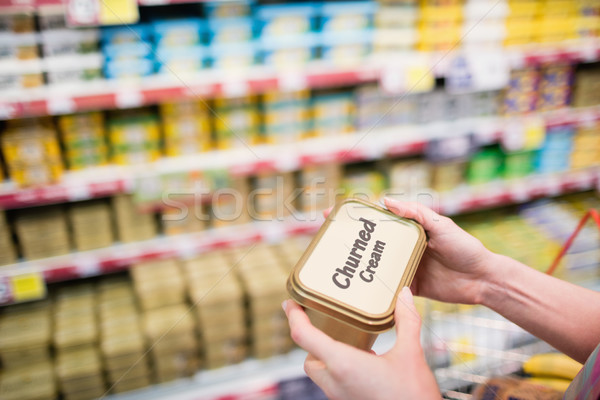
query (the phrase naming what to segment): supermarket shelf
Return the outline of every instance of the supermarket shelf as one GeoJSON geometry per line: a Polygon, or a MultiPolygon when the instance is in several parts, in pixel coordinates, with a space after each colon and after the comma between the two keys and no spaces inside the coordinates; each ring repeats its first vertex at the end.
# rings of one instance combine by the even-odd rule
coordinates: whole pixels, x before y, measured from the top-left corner
{"type": "Polygon", "coordinates": [[[460,187],[448,193],[441,193],[439,202],[441,213],[447,215],[455,215],[468,212],[482,210],[506,205],[517,204],[544,197],[548,197],[596,189],[600,182],[600,167],[593,167],[584,169],[559,173],[531,175],[514,181],[497,181],[477,186],[465,187],[460,187]]]}
{"type": "Polygon", "coordinates": [[[126,269],[131,265],[139,262],[178,257],[192,257],[198,254],[217,249],[261,242],[272,242],[296,235],[315,232],[322,222],[322,217],[318,216],[314,221],[295,221],[289,220],[285,222],[275,221],[256,222],[248,225],[214,229],[207,231],[189,234],[159,237],[150,240],[132,243],[120,243],[109,247],[83,252],[77,252],[65,255],[43,259],[17,263],[0,267],[0,278],[10,278],[26,274],[41,274],[47,283],[69,280],[112,273],[126,269]]]}
{"type": "Polygon", "coordinates": [[[56,115],[92,110],[139,107],[184,98],[209,98],[217,96],[233,97],[273,90],[291,91],[311,88],[334,87],[376,81],[379,75],[377,67],[367,62],[359,67],[337,67],[325,62],[316,61],[302,67],[280,70],[264,66],[257,66],[231,71],[209,70],[175,76],[165,75],[156,75],[133,81],[104,80],[69,86],[35,88],[24,90],[5,92],[0,97],[0,119],[8,119],[31,116],[56,115]]]}
{"type": "MultiPolygon", "coordinates": [[[[17,263],[0,267],[0,279],[9,279],[26,274],[41,274],[45,282],[54,282],[106,274],[126,269],[133,263],[176,257],[191,257],[211,250],[261,242],[276,242],[295,235],[315,233],[323,221],[319,214],[313,219],[300,213],[296,218],[289,218],[284,221],[257,221],[247,225],[232,227],[213,229],[197,233],[163,237],[141,242],[115,245],[100,249],[44,259],[17,263]]],[[[529,176],[523,179],[510,182],[495,182],[475,187],[459,188],[453,191],[440,194],[438,204],[443,214],[451,215],[500,206],[520,203],[537,198],[589,190],[594,188],[600,180],[600,167],[554,174],[529,176]]]]}
{"type": "MultiPolygon", "coordinates": [[[[218,96],[232,97],[274,90],[289,91],[310,88],[325,88],[379,81],[384,76],[401,73],[401,69],[394,60],[421,59],[425,70],[430,69],[438,76],[444,76],[455,53],[419,53],[410,52],[401,54],[369,57],[359,66],[340,67],[321,61],[315,61],[303,66],[281,70],[265,66],[256,66],[233,71],[221,71],[209,70],[177,76],[156,75],[133,81],[104,80],[69,86],[45,87],[5,92],[0,95],[0,120],[32,116],[57,115],[93,110],[137,107],[186,98],[210,98],[218,96]]],[[[517,68],[551,62],[585,62],[600,60],[600,39],[590,39],[545,46],[539,45],[514,49],[498,50],[504,53],[512,68],[517,68]]]]}
{"type": "MultiPolygon", "coordinates": [[[[474,134],[478,142],[484,144],[499,141],[508,122],[524,122],[531,117],[482,117],[418,125],[384,128],[345,135],[311,139],[295,143],[236,148],[228,150],[206,152],[199,155],[165,158],[153,163],[134,166],[109,166],[74,172],[67,171],[59,184],[21,190],[9,182],[0,185],[0,209],[9,209],[90,199],[134,191],[138,179],[157,178],[165,174],[217,170],[226,171],[234,176],[253,175],[262,171],[281,172],[295,170],[308,165],[330,162],[346,162],[379,159],[386,156],[395,157],[422,153],[430,140],[443,140],[474,134]]],[[[600,106],[580,109],[566,109],[540,114],[548,127],[566,124],[586,124],[600,119],[600,106]]]]}

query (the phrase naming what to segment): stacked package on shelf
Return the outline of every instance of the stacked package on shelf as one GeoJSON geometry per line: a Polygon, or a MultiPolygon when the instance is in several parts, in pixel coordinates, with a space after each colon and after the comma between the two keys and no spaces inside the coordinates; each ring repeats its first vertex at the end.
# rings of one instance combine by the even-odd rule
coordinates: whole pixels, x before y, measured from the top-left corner
{"type": "Polygon", "coordinates": [[[569,124],[564,126],[548,127],[544,142],[538,153],[536,160],[536,171],[539,173],[549,173],[565,171],[570,169],[570,161],[573,144],[573,139],[575,132],[575,128],[569,124]]]}
{"type": "Polygon", "coordinates": [[[303,191],[299,199],[302,212],[314,215],[331,206],[335,203],[338,193],[336,192],[340,185],[342,170],[342,166],[334,162],[321,164],[314,164],[303,167],[300,174],[300,182],[299,187],[303,191]]]}
{"type": "Polygon", "coordinates": [[[211,131],[209,109],[205,102],[198,100],[189,100],[173,103],[164,103],[159,106],[163,133],[164,133],[164,147],[165,155],[170,156],[176,156],[194,154],[209,150],[211,146],[211,131]]]}
{"type": "Polygon", "coordinates": [[[209,2],[205,4],[205,11],[207,15],[209,54],[210,61],[212,68],[219,70],[232,70],[248,68],[256,62],[256,44],[253,39],[254,31],[254,22],[250,15],[250,1],[237,1],[235,2],[209,2]]]}
{"type": "Polygon", "coordinates": [[[152,37],[150,25],[142,24],[135,25],[104,27],[101,32],[101,44],[102,52],[105,58],[104,73],[106,78],[111,79],[126,79],[137,78],[150,75],[154,72],[154,58],[151,41],[152,37]]]}
{"type": "Polygon", "coordinates": [[[217,98],[214,103],[215,107],[214,113],[215,117],[214,124],[216,147],[220,149],[237,148],[243,148],[256,143],[259,138],[259,129],[260,125],[257,101],[256,96],[246,96],[248,97],[230,98],[217,98]]]}
{"type": "Polygon", "coordinates": [[[68,210],[69,223],[73,237],[73,241],[75,246],[78,251],[83,251],[97,248],[110,246],[114,240],[110,209],[108,204],[103,200],[93,200],[84,202],[75,203],[70,206],[68,210]]]}
{"type": "Polygon", "coordinates": [[[566,107],[570,104],[572,80],[573,78],[573,67],[570,65],[565,65],[557,64],[543,67],[540,72],[540,79],[538,87],[538,98],[536,108],[539,111],[546,111],[566,107]]]}
{"type": "Polygon", "coordinates": [[[297,3],[293,4],[260,5],[256,7],[255,15],[261,54],[260,58],[263,64],[286,69],[299,68],[315,58],[318,44],[318,36],[315,32],[318,9],[316,5],[309,3],[297,3]]]}
{"type": "Polygon", "coordinates": [[[381,195],[386,188],[385,178],[380,172],[361,165],[357,165],[348,168],[345,173],[341,183],[345,196],[355,196],[372,201],[376,201],[381,195]]]}
{"type": "Polygon", "coordinates": [[[506,19],[506,37],[504,41],[505,46],[522,45],[526,45],[533,42],[537,32],[537,28],[536,19],[540,11],[542,5],[540,0],[508,0],[508,6],[509,10],[506,19]]]}
{"type": "Polygon", "coordinates": [[[459,45],[461,40],[463,13],[462,2],[458,0],[438,1],[420,0],[420,11],[418,23],[418,38],[416,48],[420,51],[440,51],[449,50],[459,45]]]}
{"type": "Polygon", "coordinates": [[[286,239],[274,246],[274,250],[279,258],[280,264],[286,274],[288,274],[293,268],[301,257],[313,237],[306,235],[304,236],[297,236],[286,239]]]}
{"type": "Polygon", "coordinates": [[[60,130],[60,134],[64,148],[66,161],[69,169],[76,170],[94,166],[105,165],[108,160],[108,152],[105,135],[104,118],[102,112],[91,112],[58,117],[58,125],[60,130]]]}
{"type": "Polygon", "coordinates": [[[396,161],[391,164],[388,173],[389,186],[390,190],[390,195],[397,196],[401,199],[405,200],[412,199],[412,195],[420,194],[421,190],[431,187],[432,176],[432,168],[427,162],[417,159],[408,159],[406,160],[396,161]]]}
{"type": "Polygon", "coordinates": [[[0,318],[0,358],[3,368],[3,372],[0,376],[0,398],[7,400],[34,399],[51,399],[56,397],[57,391],[53,366],[51,362],[49,350],[52,327],[49,302],[45,301],[15,306],[5,309],[0,318]]]}
{"type": "Polygon", "coordinates": [[[118,239],[122,242],[132,242],[146,240],[156,237],[157,229],[153,214],[149,213],[141,213],[133,200],[132,195],[122,194],[111,197],[112,207],[114,211],[117,235],[118,239]]]}
{"type": "Polygon", "coordinates": [[[98,322],[96,318],[96,288],[90,284],[78,284],[80,285],[61,288],[55,296],[53,313],[54,321],[54,334],[53,341],[55,350],[56,374],[61,392],[65,399],[90,399],[104,395],[106,390],[101,359],[98,347],[98,322]]]}
{"type": "Polygon", "coordinates": [[[262,142],[270,144],[288,143],[292,143],[300,140],[308,135],[310,119],[309,114],[309,99],[310,93],[307,89],[302,91],[286,92],[277,92],[269,91],[262,96],[262,114],[263,118],[262,131],[262,142]]]}
{"type": "Polygon", "coordinates": [[[505,19],[509,11],[508,7],[507,0],[494,1],[490,0],[467,0],[464,5],[463,12],[463,21],[461,35],[461,45],[466,48],[472,48],[476,50],[488,50],[491,48],[501,49],[506,36],[505,19]]]}
{"type": "Polygon", "coordinates": [[[193,17],[188,18],[170,19],[162,19],[151,22],[151,28],[154,44],[154,50],[156,58],[156,67],[157,73],[159,73],[177,76],[176,74],[198,71],[205,66],[206,50],[203,44],[203,37],[206,29],[204,21],[199,18],[193,17]]]}
{"type": "Polygon", "coordinates": [[[248,177],[241,176],[237,177],[232,177],[226,186],[226,190],[213,197],[210,207],[211,221],[212,228],[218,228],[227,226],[244,224],[250,222],[250,212],[249,205],[247,200],[250,195],[250,185],[248,177]]]}
{"type": "Polygon", "coordinates": [[[140,320],[135,297],[130,281],[125,279],[107,278],[100,282],[98,288],[98,311],[100,331],[100,349],[108,383],[113,393],[118,393],[139,388],[150,385],[150,371],[145,353],[146,348],[140,325],[140,320]]]}
{"type": "Polygon", "coordinates": [[[540,0],[539,13],[536,20],[534,35],[534,41],[540,43],[554,43],[578,38],[575,20],[579,17],[578,1],[552,0],[540,0]]]}
{"type": "Polygon", "coordinates": [[[114,113],[109,120],[108,127],[108,137],[110,145],[111,159],[114,163],[127,165],[132,164],[153,162],[159,158],[161,154],[160,139],[160,130],[158,116],[145,109],[139,109],[135,110],[130,110],[114,113]]]}
{"type": "Polygon", "coordinates": [[[595,38],[600,36],[600,1],[596,0],[587,1],[585,0],[579,0],[577,3],[578,12],[575,18],[575,24],[576,36],[580,38],[595,38]]]}
{"type": "Polygon", "coordinates": [[[600,69],[597,64],[592,64],[588,66],[582,64],[576,73],[574,94],[573,95],[573,106],[578,107],[583,107],[594,106],[600,104],[600,69]]]}
{"type": "Polygon", "coordinates": [[[198,349],[193,318],[186,301],[184,278],[175,259],[135,264],[130,270],[138,303],[143,311],[142,318],[142,328],[145,336],[146,346],[150,353],[155,381],[164,382],[191,375],[199,368],[198,349]]]}
{"type": "Polygon", "coordinates": [[[35,16],[32,12],[15,10],[14,12],[3,12],[0,16],[0,91],[4,92],[8,90],[21,90],[26,88],[41,87],[44,83],[41,62],[39,62],[38,41],[35,30],[35,16]]]}
{"type": "Polygon", "coordinates": [[[26,120],[14,120],[7,124],[7,128],[3,133],[1,138],[2,150],[9,174],[13,181],[20,187],[42,185],[57,182],[62,174],[63,168],[58,138],[55,130],[47,119],[28,119],[26,120]]]}
{"type": "Polygon", "coordinates": [[[0,265],[10,264],[15,262],[17,257],[15,245],[13,242],[11,228],[6,219],[6,214],[4,211],[0,211],[0,265]]]}
{"type": "Polygon", "coordinates": [[[295,208],[295,204],[290,204],[289,199],[293,199],[293,194],[295,186],[293,173],[289,172],[280,174],[267,172],[259,172],[254,179],[255,194],[254,199],[254,210],[251,210],[251,217],[256,220],[280,220],[288,216],[295,208]]]}
{"type": "Polygon", "coordinates": [[[504,152],[504,159],[502,167],[502,179],[515,179],[522,178],[533,173],[535,169],[536,151],[534,150],[522,150],[520,151],[504,152]]]}
{"type": "Polygon", "coordinates": [[[225,365],[237,363],[245,358],[247,351],[247,331],[243,289],[235,273],[230,270],[234,267],[222,252],[211,252],[194,259],[185,261],[183,265],[184,274],[190,299],[192,303],[192,312],[195,317],[200,338],[204,364],[209,369],[218,368],[225,365]]]}
{"type": "Polygon", "coordinates": [[[29,209],[25,211],[19,211],[15,218],[15,230],[21,252],[24,258],[29,260],[56,256],[69,253],[70,249],[69,237],[65,214],[59,206],[50,206],[37,209],[29,209]]]}
{"type": "Polygon", "coordinates": [[[421,94],[394,96],[384,92],[379,85],[368,84],[358,87],[354,92],[354,102],[356,109],[356,115],[355,122],[357,130],[366,130],[377,129],[414,123],[417,115],[418,115],[417,100],[426,94],[421,94]]]}
{"type": "Polygon", "coordinates": [[[361,1],[324,2],[321,6],[320,11],[321,15],[320,20],[321,41],[322,45],[321,52],[321,58],[337,66],[357,65],[363,62],[367,55],[371,52],[374,34],[373,25],[373,20],[377,7],[377,2],[371,0],[361,1]]]}
{"type": "Polygon", "coordinates": [[[509,84],[504,93],[504,100],[503,109],[504,113],[510,115],[535,111],[538,97],[538,89],[540,77],[537,69],[533,68],[528,68],[517,70],[511,70],[509,84]]]}
{"type": "Polygon", "coordinates": [[[374,20],[375,31],[373,41],[373,49],[375,53],[391,53],[409,50],[413,48],[416,41],[416,29],[415,25],[418,13],[418,7],[415,0],[404,0],[394,1],[387,0],[385,1],[380,1],[380,5],[375,13],[374,20]]]}
{"type": "Polygon", "coordinates": [[[573,141],[573,146],[571,154],[570,164],[573,169],[583,168],[598,165],[600,162],[600,124],[596,122],[592,124],[578,127],[575,133],[573,141]]]}
{"type": "Polygon", "coordinates": [[[352,132],[354,128],[354,114],[353,95],[351,91],[345,90],[331,90],[314,94],[311,101],[312,119],[312,135],[317,137],[324,136],[334,136],[346,133],[352,132]]]}
{"type": "Polygon", "coordinates": [[[469,185],[474,185],[486,183],[494,180],[500,177],[501,169],[503,160],[503,156],[499,148],[493,145],[492,147],[484,148],[472,155],[468,163],[466,176],[466,180],[469,185]]]}
{"type": "Polygon", "coordinates": [[[162,230],[165,235],[175,235],[202,231],[205,227],[208,216],[204,212],[204,208],[202,202],[198,200],[192,200],[192,202],[184,204],[184,208],[179,206],[173,207],[165,205],[161,207],[161,216],[162,230]]]}
{"type": "Polygon", "coordinates": [[[71,29],[67,26],[64,7],[42,7],[39,12],[39,20],[41,43],[44,59],[44,65],[48,85],[67,84],[79,84],[102,78],[103,57],[99,51],[98,44],[100,33],[98,28],[87,28],[71,29]]]}
{"type": "Polygon", "coordinates": [[[270,247],[265,245],[258,245],[249,247],[242,247],[235,250],[232,255],[232,261],[240,278],[246,294],[248,306],[248,316],[250,324],[249,332],[252,355],[257,358],[264,358],[289,351],[293,344],[290,337],[288,323],[280,304],[288,297],[286,288],[287,273],[281,266],[277,253],[270,247]]]}
{"type": "Polygon", "coordinates": [[[533,268],[544,271],[550,264],[560,248],[560,244],[552,240],[549,236],[532,225],[518,215],[507,215],[501,212],[493,213],[487,212],[484,218],[479,215],[474,215],[457,219],[457,223],[468,232],[480,240],[487,248],[496,253],[507,255],[533,268]]]}
{"type": "Polygon", "coordinates": [[[449,160],[442,162],[433,164],[432,169],[432,177],[431,186],[435,191],[440,192],[449,191],[454,189],[461,185],[463,182],[467,166],[465,160],[449,160]]]}

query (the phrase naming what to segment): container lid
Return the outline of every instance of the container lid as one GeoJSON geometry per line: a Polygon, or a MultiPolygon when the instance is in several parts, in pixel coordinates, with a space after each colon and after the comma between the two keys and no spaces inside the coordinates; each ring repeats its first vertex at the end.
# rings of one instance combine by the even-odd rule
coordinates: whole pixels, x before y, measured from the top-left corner
{"type": "Polygon", "coordinates": [[[288,290],[292,298],[303,306],[316,310],[368,332],[380,332],[391,328],[394,323],[393,316],[396,298],[402,287],[410,285],[418,264],[426,246],[426,236],[422,227],[414,221],[400,217],[376,205],[357,199],[347,199],[336,205],[293,270],[288,280],[288,290]]]}

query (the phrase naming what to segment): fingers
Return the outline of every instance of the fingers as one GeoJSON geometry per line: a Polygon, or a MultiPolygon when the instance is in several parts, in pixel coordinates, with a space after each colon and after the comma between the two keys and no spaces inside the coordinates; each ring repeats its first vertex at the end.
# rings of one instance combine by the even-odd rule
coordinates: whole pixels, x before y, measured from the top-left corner
{"type": "Polygon", "coordinates": [[[428,231],[435,231],[438,226],[440,221],[444,218],[431,209],[424,205],[416,202],[405,202],[385,197],[384,202],[387,208],[394,213],[402,217],[412,219],[416,221],[423,226],[424,229],[428,231]]]}
{"type": "Polygon", "coordinates": [[[336,385],[334,380],[332,376],[324,363],[313,356],[314,355],[309,354],[306,359],[304,365],[304,369],[308,377],[316,384],[326,393],[330,393],[334,389],[336,385]]]}
{"type": "Polygon", "coordinates": [[[412,293],[408,287],[404,287],[401,291],[396,303],[395,316],[396,335],[397,337],[395,347],[402,348],[406,348],[406,344],[414,348],[420,348],[420,341],[421,319],[419,314],[414,304],[412,293]]]}
{"type": "Polygon", "coordinates": [[[314,355],[318,359],[328,364],[334,361],[338,356],[338,354],[343,354],[345,348],[341,343],[337,342],[315,327],[313,326],[305,312],[298,304],[291,300],[287,300],[282,305],[287,316],[290,328],[292,340],[309,353],[314,355]]]}

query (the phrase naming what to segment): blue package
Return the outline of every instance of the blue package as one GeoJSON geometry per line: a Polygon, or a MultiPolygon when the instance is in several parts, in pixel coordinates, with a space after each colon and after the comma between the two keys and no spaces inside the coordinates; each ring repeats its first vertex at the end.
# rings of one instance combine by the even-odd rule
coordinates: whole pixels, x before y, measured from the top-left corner
{"type": "Polygon", "coordinates": [[[137,42],[144,41],[149,41],[151,37],[150,27],[146,24],[135,24],[133,25],[121,26],[103,27],[101,30],[101,41],[105,44],[116,44],[137,42]]]}
{"type": "Polygon", "coordinates": [[[253,39],[253,18],[230,18],[228,19],[212,19],[208,21],[209,39],[209,44],[237,43],[249,41],[253,39]]]}
{"type": "Polygon", "coordinates": [[[152,22],[152,30],[156,46],[190,46],[202,43],[204,34],[206,27],[205,21],[199,18],[191,17],[189,18],[177,19],[159,20],[152,22]]]}
{"type": "Polygon", "coordinates": [[[218,18],[221,19],[232,18],[245,17],[250,15],[252,6],[254,1],[235,0],[233,1],[209,1],[204,4],[205,15],[210,19],[218,18]]]}
{"type": "Polygon", "coordinates": [[[373,25],[373,16],[378,7],[376,2],[372,1],[359,1],[355,2],[327,2],[321,6],[321,22],[320,27],[321,31],[328,32],[353,31],[371,28],[373,25]]]}
{"type": "Polygon", "coordinates": [[[296,35],[310,32],[315,29],[315,23],[318,7],[311,3],[293,4],[267,5],[257,7],[255,16],[258,20],[257,25],[257,32],[258,36],[267,37],[276,37],[284,35],[296,35]]]}
{"type": "Polygon", "coordinates": [[[152,47],[149,43],[143,42],[138,42],[136,43],[108,44],[102,46],[102,52],[107,60],[118,60],[142,58],[153,58],[152,47]]]}
{"type": "Polygon", "coordinates": [[[104,71],[107,78],[111,79],[134,78],[146,76],[153,74],[154,70],[154,66],[152,61],[147,59],[137,59],[133,60],[121,60],[109,61],[105,64],[104,71]]]}
{"type": "Polygon", "coordinates": [[[158,48],[156,52],[156,64],[158,73],[188,71],[195,71],[200,70],[206,66],[207,48],[200,45],[193,46],[168,48],[158,48]]]}
{"type": "Polygon", "coordinates": [[[231,44],[213,45],[208,48],[209,58],[209,63],[212,68],[221,69],[236,69],[243,68],[256,64],[257,44],[253,41],[250,42],[241,44],[231,44]]]}

